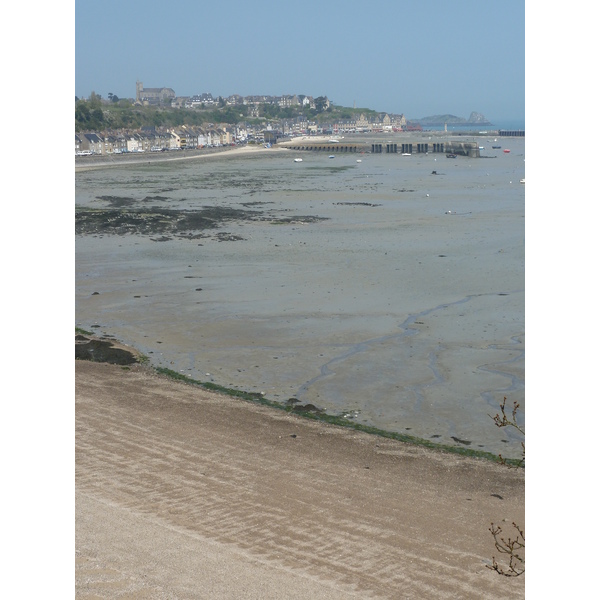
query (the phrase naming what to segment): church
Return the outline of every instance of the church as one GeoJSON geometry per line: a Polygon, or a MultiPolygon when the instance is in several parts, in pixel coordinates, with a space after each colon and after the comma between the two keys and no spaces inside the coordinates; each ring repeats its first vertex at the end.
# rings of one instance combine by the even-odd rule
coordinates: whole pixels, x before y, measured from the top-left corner
{"type": "Polygon", "coordinates": [[[173,100],[176,96],[176,95],[173,89],[164,87],[162,88],[144,88],[142,82],[138,81],[136,83],[136,102],[144,104],[160,104],[167,100],[173,100]]]}

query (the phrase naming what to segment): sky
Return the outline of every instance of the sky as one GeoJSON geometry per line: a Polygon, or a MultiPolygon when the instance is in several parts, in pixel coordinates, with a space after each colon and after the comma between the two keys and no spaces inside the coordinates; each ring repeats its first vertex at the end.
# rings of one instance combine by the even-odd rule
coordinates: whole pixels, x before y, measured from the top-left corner
{"type": "Polygon", "coordinates": [[[223,0],[219,2],[134,0],[75,0],[75,95],[88,98],[92,90],[106,98],[110,92],[121,98],[134,98],[137,79],[146,87],[170,87],[179,97],[209,92],[214,96],[299,94],[328,97],[334,104],[400,114],[415,119],[437,114],[450,114],[467,119],[473,110],[485,115],[491,122],[525,119],[525,1],[439,0],[344,0],[288,2],[260,0],[223,0]]]}

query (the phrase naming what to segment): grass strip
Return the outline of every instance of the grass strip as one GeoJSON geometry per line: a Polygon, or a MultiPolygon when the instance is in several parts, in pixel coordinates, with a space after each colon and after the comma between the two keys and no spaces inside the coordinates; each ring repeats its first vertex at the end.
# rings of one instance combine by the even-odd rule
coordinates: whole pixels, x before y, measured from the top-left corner
{"type": "Polygon", "coordinates": [[[436,451],[461,455],[474,458],[483,459],[498,463],[502,462],[515,467],[521,467],[521,459],[502,459],[498,456],[489,452],[437,443],[426,439],[395,432],[383,430],[372,426],[357,423],[340,415],[333,415],[320,412],[308,412],[295,410],[293,406],[286,405],[265,398],[263,394],[242,391],[221,386],[213,383],[196,380],[167,368],[155,367],[154,370],[158,373],[176,381],[181,381],[187,384],[201,387],[206,390],[213,391],[254,403],[295,414],[301,417],[351,429],[372,435],[390,439],[436,451]]]}
{"type": "MultiPolygon", "coordinates": [[[[341,415],[331,415],[318,410],[314,411],[299,410],[301,406],[286,404],[270,400],[261,393],[243,391],[225,387],[211,382],[203,382],[164,367],[150,367],[157,373],[175,381],[181,382],[257,404],[297,415],[297,416],[351,429],[384,438],[391,439],[416,446],[424,447],[431,450],[461,455],[505,464],[513,467],[524,468],[523,459],[506,459],[489,452],[437,443],[426,439],[395,432],[384,430],[371,426],[358,423],[341,415]]],[[[135,361],[141,364],[148,365],[150,359],[144,355],[138,355],[135,361]]],[[[74,333],[89,336],[95,336],[92,332],[76,327],[74,333]]]]}

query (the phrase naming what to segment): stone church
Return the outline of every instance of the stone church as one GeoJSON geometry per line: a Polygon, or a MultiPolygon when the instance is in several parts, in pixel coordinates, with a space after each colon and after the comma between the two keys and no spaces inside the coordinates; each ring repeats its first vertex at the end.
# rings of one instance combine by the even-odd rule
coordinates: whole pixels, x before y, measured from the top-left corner
{"type": "Polygon", "coordinates": [[[164,87],[162,88],[144,88],[143,83],[138,81],[136,84],[136,102],[139,102],[143,104],[160,104],[165,100],[173,100],[176,96],[176,95],[173,89],[164,87]]]}

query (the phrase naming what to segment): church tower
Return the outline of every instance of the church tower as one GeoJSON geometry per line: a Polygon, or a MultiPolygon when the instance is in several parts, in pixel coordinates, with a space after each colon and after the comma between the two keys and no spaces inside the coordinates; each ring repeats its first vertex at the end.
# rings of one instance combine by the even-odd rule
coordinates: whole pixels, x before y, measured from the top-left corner
{"type": "Polygon", "coordinates": [[[136,81],[136,101],[141,101],[143,89],[143,83],[139,81],[136,81]]]}

